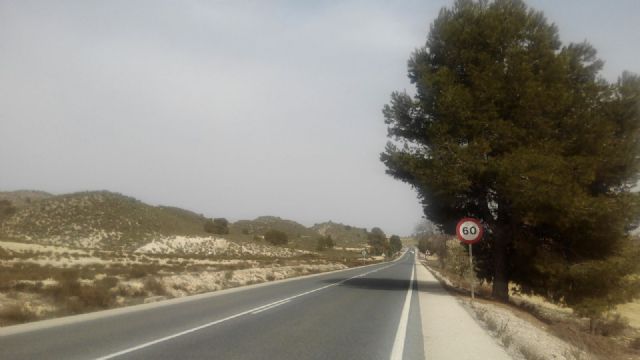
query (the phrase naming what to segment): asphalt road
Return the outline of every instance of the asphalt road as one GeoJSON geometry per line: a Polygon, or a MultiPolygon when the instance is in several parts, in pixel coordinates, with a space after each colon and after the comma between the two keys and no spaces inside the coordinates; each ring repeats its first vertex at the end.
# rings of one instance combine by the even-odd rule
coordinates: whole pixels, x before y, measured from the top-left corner
{"type": "Polygon", "coordinates": [[[301,359],[424,359],[417,287],[412,278],[414,271],[414,255],[408,252],[397,261],[236,290],[171,302],[137,307],[124,311],[110,311],[59,321],[49,321],[0,330],[0,359],[301,359]]]}

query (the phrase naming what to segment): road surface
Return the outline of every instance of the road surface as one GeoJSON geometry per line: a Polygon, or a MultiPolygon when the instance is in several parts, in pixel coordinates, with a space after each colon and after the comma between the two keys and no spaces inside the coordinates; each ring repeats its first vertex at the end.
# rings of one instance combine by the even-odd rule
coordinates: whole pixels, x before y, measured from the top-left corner
{"type": "Polygon", "coordinates": [[[416,267],[413,252],[408,252],[396,261],[292,280],[288,280],[161,303],[152,304],[0,329],[0,359],[251,359],[424,359],[424,348],[417,283],[414,279],[416,267]]]}

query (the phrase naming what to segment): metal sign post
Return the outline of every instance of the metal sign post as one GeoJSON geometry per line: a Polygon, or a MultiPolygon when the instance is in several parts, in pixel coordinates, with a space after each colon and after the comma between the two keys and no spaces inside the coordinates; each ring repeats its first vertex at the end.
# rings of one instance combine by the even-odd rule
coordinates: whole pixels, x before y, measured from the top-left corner
{"type": "Polygon", "coordinates": [[[474,285],[475,281],[473,271],[473,251],[472,253],[473,244],[469,244],[469,251],[470,269],[470,273],[471,293],[471,299],[472,303],[474,299],[474,285]]]}
{"type": "Polygon", "coordinates": [[[469,245],[470,274],[471,300],[473,302],[475,295],[474,277],[473,258],[473,252],[472,250],[473,244],[479,242],[482,238],[484,230],[480,220],[473,218],[463,218],[458,223],[456,227],[456,234],[459,240],[464,243],[469,245]]]}

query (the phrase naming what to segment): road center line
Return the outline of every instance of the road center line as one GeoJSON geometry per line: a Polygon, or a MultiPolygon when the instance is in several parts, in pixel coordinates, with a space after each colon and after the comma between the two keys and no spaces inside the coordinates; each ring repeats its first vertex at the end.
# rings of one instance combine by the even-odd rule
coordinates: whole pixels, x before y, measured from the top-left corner
{"type": "Polygon", "coordinates": [[[412,264],[412,269],[410,281],[408,290],[403,307],[391,354],[390,360],[402,360],[403,356],[407,328],[408,326],[408,320],[411,301],[412,296],[413,286],[415,271],[415,264],[412,264]]]}
{"type": "Polygon", "coordinates": [[[180,332],[154,340],[101,357],[95,359],[98,360],[105,360],[110,359],[129,353],[178,337],[209,327],[246,315],[262,311],[285,303],[297,298],[331,287],[339,285],[352,279],[368,275],[387,268],[396,264],[397,263],[392,263],[392,264],[372,270],[368,272],[361,274],[327,285],[270,303],[260,306],[208,323],[180,332]]]}
{"type": "Polygon", "coordinates": [[[272,309],[279,306],[289,302],[292,300],[284,300],[267,307],[263,308],[259,310],[254,311],[250,314],[254,315],[270,309],[272,309]]]}

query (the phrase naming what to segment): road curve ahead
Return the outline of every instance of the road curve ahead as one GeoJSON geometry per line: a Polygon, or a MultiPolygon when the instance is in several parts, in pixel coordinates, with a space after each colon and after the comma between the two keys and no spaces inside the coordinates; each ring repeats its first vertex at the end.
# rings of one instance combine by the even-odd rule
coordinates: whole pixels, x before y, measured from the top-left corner
{"type": "Polygon", "coordinates": [[[424,359],[418,296],[413,278],[415,269],[413,252],[408,252],[397,261],[236,290],[129,309],[121,309],[72,318],[63,321],[55,320],[0,329],[0,359],[300,359],[424,359]]]}

